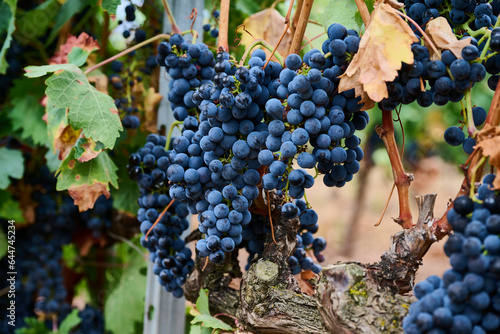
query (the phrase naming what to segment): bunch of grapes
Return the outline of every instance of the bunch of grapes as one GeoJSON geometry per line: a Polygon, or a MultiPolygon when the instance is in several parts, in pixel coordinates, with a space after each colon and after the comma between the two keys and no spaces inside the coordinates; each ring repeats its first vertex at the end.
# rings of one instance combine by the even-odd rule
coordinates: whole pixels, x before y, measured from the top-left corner
{"type": "Polygon", "coordinates": [[[80,324],[75,328],[71,329],[70,334],[104,334],[112,333],[109,331],[105,331],[104,317],[101,311],[89,305],[85,305],[84,309],[78,312],[78,316],[81,320],[80,324]]]}
{"type": "Polygon", "coordinates": [[[154,274],[158,276],[159,283],[168,291],[178,298],[183,296],[183,291],[181,287],[185,282],[187,274],[191,272],[194,267],[194,262],[191,258],[191,250],[186,247],[182,235],[184,231],[188,229],[189,223],[186,218],[188,214],[187,206],[179,201],[175,201],[165,193],[168,192],[166,176],[167,168],[171,165],[165,149],[166,138],[162,136],[149,135],[145,146],[130,156],[128,168],[130,177],[138,181],[141,196],[138,200],[139,208],[137,218],[141,223],[140,230],[144,234],[141,238],[141,245],[150,251],[150,260],[154,263],[153,270],[154,274]]]}
{"type": "Polygon", "coordinates": [[[448,213],[447,217],[453,231],[444,247],[445,253],[449,257],[452,268],[444,273],[442,279],[436,276],[432,276],[417,284],[414,289],[414,294],[419,299],[410,306],[409,315],[404,319],[403,326],[405,333],[436,333],[440,332],[455,333],[498,333],[500,326],[500,298],[498,282],[500,278],[500,197],[493,189],[493,181],[496,175],[488,174],[483,179],[483,184],[478,187],[476,197],[472,199],[466,196],[459,197],[455,200],[453,208],[448,213]]]}

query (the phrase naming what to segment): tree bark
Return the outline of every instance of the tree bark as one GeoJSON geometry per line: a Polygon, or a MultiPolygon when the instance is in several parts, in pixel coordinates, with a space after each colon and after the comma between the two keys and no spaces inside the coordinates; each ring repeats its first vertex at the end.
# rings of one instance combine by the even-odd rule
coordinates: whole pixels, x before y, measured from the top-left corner
{"type": "Polygon", "coordinates": [[[400,333],[402,321],[411,302],[410,297],[403,295],[412,289],[416,272],[421,262],[422,257],[436,238],[432,235],[433,213],[435,195],[427,195],[416,198],[419,205],[419,220],[413,227],[402,231],[393,236],[391,249],[383,254],[380,261],[374,264],[363,264],[355,262],[338,263],[324,268],[321,273],[308,281],[314,288],[314,296],[302,292],[297,280],[290,272],[287,261],[295,248],[296,234],[300,227],[298,219],[287,220],[280,216],[273,220],[276,244],[269,235],[263,255],[253,260],[248,271],[242,274],[237,261],[237,251],[220,265],[207,264],[205,269],[206,259],[197,259],[196,267],[185,286],[187,299],[195,303],[200,288],[207,288],[210,293],[210,308],[213,313],[225,313],[236,317],[241,330],[257,333],[290,334],[320,334],[333,333],[337,334],[364,333],[400,333]],[[230,286],[231,279],[241,277],[240,291],[230,286]]]}

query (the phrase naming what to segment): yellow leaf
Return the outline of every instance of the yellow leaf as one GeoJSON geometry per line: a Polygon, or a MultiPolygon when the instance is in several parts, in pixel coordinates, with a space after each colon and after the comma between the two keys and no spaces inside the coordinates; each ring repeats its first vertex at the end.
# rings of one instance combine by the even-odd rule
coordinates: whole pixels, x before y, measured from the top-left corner
{"type": "Polygon", "coordinates": [[[346,71],[341,77],[339,92],[345,91],[354,88],[357,96],[361,96],[364,103],[362,110],[366,110],[376,102],[388,97],[386,82],[390,82],[397,76],[397,72],[401,67],[403,62],[409,64],[413,64],[413,55],[411,51],[411,44],[418,41],[416,36],[406,22],[401,17],[396,10],[388,4],[382,3],[372,12],[370,24],[360,42],[359,51],[354,57],[346,71]],[[368,103],[369,99],[373,102],[368,103]]]}
{"type": "MultiPolygon", "coordinates": [[[[273,46],[277,44],[285,28],[285,18],[275,9],[272,7],[253,14],[244,20],[243,24],[245,28],[250,34],[244,31],[242,32],[241,39],[241,44],[248,46],[256,39],[262,39],[267,41],[273,46]]],[[[286,54],[288,50],[288,46],[291,41],[291,32],[288,30],[277,50],[281,54],[286,54]]],[[[270,54],[269,50],[264,50],[268,57],[270,54]]]]}
{"type": "MultiPolygon", "coordinates": [[[[438,50],[438,51],[449,50],[458,58],[462,58],[461,54],[462,48],[470,44],[471,40],[470,38],[459,40],[457,39],[445,17],[438,17],[428,22],[426,29],[426,33],[430,38],[438,50]]],[[[431,60],[436,60],[440,59],[440,55],[436,55],[433,49],[429,47],[428,43],[424,40],[425,44],[428,48],[431,55],[431,60]]]]}

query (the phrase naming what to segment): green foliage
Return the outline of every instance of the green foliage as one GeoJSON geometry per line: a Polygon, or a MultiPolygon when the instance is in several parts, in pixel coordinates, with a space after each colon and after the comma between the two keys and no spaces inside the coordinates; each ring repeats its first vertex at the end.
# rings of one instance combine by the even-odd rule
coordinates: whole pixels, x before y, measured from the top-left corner
{"type": "MultiPolygon", "coordinates": [[[[108,283],[110,292],[105,303],[105,318],[106,330],[110,330],[115,333],[126,334],[136,334],[135,326],[141,326],[144,314],[144,293],[146,289],[146,281],[147,261],[135,249],[124,243],[119,243],[115,248],[118,257],[125,265],[124,269],[120,269],[112,268],[107,271],[108,283]]],[[[132,241],[135,245],[139,245],[139,238],[132,241]]]]}
{"type": "Polygon", "coordinates": [[[48,73],[55,72],[61,70],[66,70],[70,71],[81,72],[81,70],[76,65],[72,64],[56,64],[52,65],[34,66],[29,66],[25,68],[26,73],[24,75],[29,78],[35,78],[47,75],[48,73]]]}
{"type": "Polygon", "coordinates": [[[68,117],[70,125],[76,130],[83,129],[83,133],[87,138],[91,138],[96,142],[100,141],[108,148],[113,148],[115,144],[116,140],[119,136],[119,132],[123,130],[113,99],[109,96],[96,90],[88,81],[82,72],[64,71],[55,74],[46,80],[47,87],[46,92],[49,99],[48,104],[57,108],[69,108],[68,117]]]}
{"type": "Polygon", "coordinates": [[[2,165],[2,168],[0,168],[0,189],[5,189],[9,186],[10,182],[9,176],[13,178],[18,179],[22,178],[24,171],[24,158],[20,150],[15,150],[9,149],[5,147],[0,147],[0,161],[2,165]]]}
{"type": "Polygon", "coordinates": [[[69,21],[75,14],[82,11],[86,6],[90,5],[90,0],[68,0],[63,3],[55,19],[55,24],[47,40],[47,44],[51,44],[57,36],[59,31],[65,23],[69,21]]]}
{"type": "Polygon", "coordinates": [[[15,19],[17,4],[17,0],[4,0],[0,2],[0,16],[2,20],[0,20],[0,36],[5,36],[5,39],[0,50],[0,74],[5,74],[8,68],[8,64],[5,57],[8,49],[10,46],[12,38],[12,35],[15,29],[15,19]]]}
{"type": "Polygon", "coordinates": [[[120,3],[120,0],[103,0],[102,3],[102,7],[103,9],[111,14],[115,14],[116,12],[117,7],[120,3]]]}
{"type": "Polygon", "coordinates": [[[199,297],[196,302],[196,308],[201,314],[196,315],[191,322],[191,329],[190,334],[200,333],[204,334],[207,333],[211,333],[213,329],[219,329],[227,331],[234,331],[234,329],[230,326],[224,322],[210,315],[209,307],[208,290],[206,289],[201,289],[199,297]]]}
{"type": "Polygon", "coordinates": [[[45,113],[44,108],[39,101],[44,95],[43,83],[39,80],[34,80],[26,78],[13,80],[14,85],[9,91],[9,97],[12,108],[8,114],[14,130],[21,130],[21,138],[28,140],[31,139],[35,145],[44,145],[47,141],[47,123],[42,119],[45,113]]]}
{"type": "Polygon", "coordinates": [[[62,322],[57,333],[60,334],[69,334],[71,330],[80,324],[82,320],[81,319],[78,315],[79,310],[75,308],[72,311],[62,322]]]}
{"type": "Polygon", "coordinates": [[[76,160],[75,155],[75,149],[73,149],[66,159],[62,162],[58,172],[60,172],[56,187],[58,191],[66,190],[75,187],[79,187],[83,186],[85,189],[96,184],[101,183],[107,189],[109,189],[109,182],[116,188],[118,188],[117,176],[116,173],[117,167],[110,158],[107,152],[103,152],[93,159],[82,163],[76,160]]]}
{"type": "Polygon", "coordinates": [[[44,322],[39,321],[35,318],[24,318],[26,326],[15,330],[15,334],[46,334],[50,333],[55,334],[69,334],[71,330],[80,324],[82,320],[78,315],[79,309],[75,308],[66,317],[61,323],[57,331],[52,331],[47,328],[44,322]]]}
{"type": "Polygon", "coordinates": [[[17,29],[14,35],[16,39],[23,43],[26,43],[30,41],[36,41],[40,37],[46,35],[47,31],[58,13],[60,6],[57,0],[49,0],[44,2],[32,10],[29,11],[18,16],[17,21],[17,29]]]}
{"type": "Polygon", "coordinates": [[[24,319],[26,326],[15,330],[15,334],[47,334],[52,332],[47,328],[43,322],[39,321],[35,318],[29,317],[31,318],[26,318],[24,319]]]}
{"type": "Polygon", "coordinates": [[[322,16],[321,14],[320,20],[321,24],[326,28],[333,22],[339,23],[343,25],[348,29],[360,28],[360,26],[355,18],[355,15],[357,11],[357,6],[354,0],[327,0],[324,6],[319,6],[316,3],[317,8],[321,10],[322,16]]]}
{"type": "Polygon", "coordinates": [[[81,66],[85,64],[90,53],[88,50],[85,50],[79,47],[74,47],[68,55],[68,62],[77,66],[81,66]]]}
{"type": "Polygon", "coordinates": [[[12,197],[11,193],[6,190],[0,190],[0,217],[9,220],[15,220],[17,224],[24,221],[23,213],[19,206],[19,202],[15,201],[12,197]]]}
{"type": "Polygon", "coordinates": [[[7,253],[7,248],[8,250],[7,243],[7,239],[3,229],[0,229],[0,259],[2,259],[7,253]]]}
{"type": "Polygon", "coordinates": [[[62,248],[62,259],[66,267],[73,270],[78,269],[77,266],[77,260],[79,255],[77,246],[73,243],[68,243],[70,244],[63,245],[62,248]]]}

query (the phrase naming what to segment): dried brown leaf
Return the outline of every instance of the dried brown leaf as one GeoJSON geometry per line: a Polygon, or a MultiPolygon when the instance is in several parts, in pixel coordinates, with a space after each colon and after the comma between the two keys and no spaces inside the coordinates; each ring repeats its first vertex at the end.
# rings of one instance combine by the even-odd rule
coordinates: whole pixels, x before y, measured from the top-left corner
{"type": "Polygon", "coordinates": [[[366,110],[373,106],[373,102],[369,103],[367,99],[377,102],[388,96],[386,82],[390,82],[397,76],[397,72],[401,67],[403,62],[409,64],[413,64],[413,56],[410,45],[418,40],[412,30],[391,5],[381,2],[371,14],[371,22],[360,42],[359,51],[353,58],[345,73],[341,77],[339,92],[345,91],[354,88],[357,96],[361,96],[365,106],[361,109],[366,110]],[[366,95],[361,93],[365,91],[366,95]]]}
{"type": "Polygon", "coordinates": [[[104,146],[95,142],[95,141],[90,138],[86,138],[82,135],[79,139],[76,146],[76,152],[75,156],[79,162],[86,162],[91,160],[95,158],[100,153],[104,150],[104,146]]]}
{"type": "MultiPolygon", "coordinates": [[[[273,46],[277,44],[285,28],[285,19],[275,8],[269,8],[253,14],[244,20],[243,24],[250,34],[243,32],[241,36],[241,44],[248,46],[256,39],[262,39],[267,41],[273,46]]],[[[288,30],[277,50],[278,53],[282,54],[286,54],[288,50],[288,45],[291,40],[291,32],[288,30]]],[[[266,49],[264,49],[268,57],[271,53],[266,49]]]]}
{"type": "Polygon", "coordinates": [[[304,271],[300,274],[295,276],[300,287],[302,292],[311,296],[315,295],[314,294],[314,290],[313,286],[309,283],[309,279],[316,276],[312,271],[304,271]]]}
{"type": "Polygon", "coordinates": [[[78,47],[89,52],[90,53],[95,50],[99,50],[99,45],[97,41],[92,37],[85,33],[81,33],[78,37],[70,35],[68,37],[66,43],[61,45],[59,51],[55,52],[54,56],[49,59],[49,64],[64,64],[68,63],[68,55],[74,47],[78,47]]]}
{"type": "Polygon", "coordinates": [[[144,125],[147,130],[151,132],[157,132],[157,107],[160,102],[162,98],[162,95],[156,92],[153,87],[150,87],[147,92],[144,102],[145,118],[144,125]]]}
{"type": "Polygon", "coordinates": [[[396,0],[377,0],[374,4],[374,8],[378,6],[381,3],[385,3],[396,9],[399,9],[404,7],[405,6],[403,3],[399,2],[396,0]]]}
{"type": "MultiPolygon", "coordinates": [[[[486,124],[482,130],[478,132],[478,143],[475,148],[481,148],[483,156],[489,156],[490,158],[489,162],[493,166],[498,170],[500,169],[500,126],[491,126],[490,124],[486,124]]],[[[500,189],[500,179],[499,175],[496,175],[493,185],[495,189],[500,189]]]]}
{"type": "Polygon", "coordinates": [[[94,204],[101,195],[105,195],[107,199],[110,197],[110,193],[107,188],[107,184],[97,182],[91,185],[87,184],[69,187],[68,191],[69,195],[73,198],[74,204],[78,206],[80,212],[93,208],[94,204]]]}
{"type": "Polygon", "coordinates": [[[228,287],[235,290],[239,291],[241,287],[241,283],[242,279],[240,278],[233,278],[229,284],[228,287]]]}
{"type": "MultiPolygon", "coordinates": [[[[462,48],[470,44],[471,39],[466,39],[458,40],[452,30],[445,17],[439,17],[429,21],[425,31],[439,51],[448,50],[452,51],[454,55],[458,58],[462,58],[461,54],[462,48]]],[[[431,59],[435,60],[440,59],[440,55],[434,54],[434,50],[430,47],[428,47],[429,51],[431,54],[431,59]]],[[[426,40],[424,40],[426,46],[429,46],[426,40]]]]}

